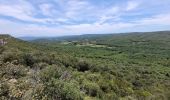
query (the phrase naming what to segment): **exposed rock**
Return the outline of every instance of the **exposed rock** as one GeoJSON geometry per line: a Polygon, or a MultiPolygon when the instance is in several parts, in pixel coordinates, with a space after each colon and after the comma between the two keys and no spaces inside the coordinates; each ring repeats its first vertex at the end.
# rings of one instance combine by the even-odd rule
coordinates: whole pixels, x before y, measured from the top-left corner
{"type": "Polygon", "coordinates": [[[9,82],[10,83],[15,84],[13,83],[17,83],[17,80],[15,79],[10,79],[9,82]]]}
{"type": "Polygon", "coordinates": [[[0,39],[0,46],[4,46],[3,45],[7,44],[7,40],[6,42],[5,39],[0,39]]]}

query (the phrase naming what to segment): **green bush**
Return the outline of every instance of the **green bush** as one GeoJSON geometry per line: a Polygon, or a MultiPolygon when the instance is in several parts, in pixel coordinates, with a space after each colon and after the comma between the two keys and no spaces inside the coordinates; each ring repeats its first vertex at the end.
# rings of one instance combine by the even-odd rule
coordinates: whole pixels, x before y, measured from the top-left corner
{"type": "Polygon", "coordinates": [[[24,54],[23,56],[24,64],[31,67],[32,68],[34,64],[35,62],[36,64],[36,60],[32,54],[24,54]]]}
{"type": "Polygon", "coordinates": [[[90,69],[90,64],[84,61],[79,61],[77,65],[77,70],[82,72],[87,71],[90,69]]]}
{"type": "Polygon", "coordinates": [[[100,74],[96,73],[92,74],[91,73],[87,73],[87,74],[86,78],[91,81],[96,82],[97,82],[101,79],[100,74]]]}
{"type": "Polygon", "coordinates": [[[86,81],[86,82],[83,83],[83,89],[87,95],[94,97],[97,97],[95,96],[100,97],[102,96],[102,91],[101,91],[99,86],[98,85],[98,84],[91,82],[86,81]]]}
{"type": "Polygon", "coordinates": [[[2,98],[9,97],[9,85],[8,87],[7,83],[0,83],[0,99],[3,100],[2,98]]]}
{"type": "Polygon", "coordinates": [[[152,95],[150,92],[143,90],[140,90],[136,91],[136,92],[139,100],[140,99],[143,100],[141,99],[146,99],[152,95]]]}
{"type": "Polygon", "coordinates": [[[5,50],[4,47],[0,46],[0,53],[1,55],[4,50],[5,50]]]}
{"type": "Polygon", "coordinates": [[[4,63],[8,62],[12,62],[14,60],[19,60],[19,57],[17,53],[12,52],[8,51],[10,52],[4,52],[1,56],[3,57],[3,61],[4,63]]]}
{"type": "Polygon", "coordinates": [[[44,82],[49,81],[53,78],[59,79],[61,76],[63,72],[63,68],[62,70],[61,67],[54,65],[50,65],[45,68],[41,70],[40,75],[40,79],[44,82]]]}
{"type": "Polygon", "coordinates": [[[107,94],[103,96],[103,100],[119,100],[119,97],[113,92],[108,94],[107,94]]]}
{"type": "Polygon", "coordinates": [[[48,65],[49,64],[42,62],[38,62],[40,63],[36,63],[33,65],[33,69],[36,70],[41,70],[47,67],[48,65]]]}
{"type": "Polygon", "coordinates": [[[38,88],[41,89],[36,92],[38,93],[34,93],[37,95],[33,96],[37,99],[48,98],[48,100],[83,100],[84,97],[77,84],[78,83],[72,82],[74,81],[69,82],[65,82],[61,80],[53,79],[49,81],[50,82],[45,83],[44,89],[38,88]],[[40,91],[42,92],[39,92],[40,91]]]}
{"type": "Polygon", "coordinates": [[[3,69],[2,68],[3,72],[1,73],[5,73],[3,75],[7,78],[17,78],[15,79],[22,77],[23,77],[27,74],[27,70],[24,66],[20,65],[15,65],[11,63],[7,63],[3,66],[7,66],[3,69]]]}
{"type": "Polygon", "coordinates": [[[101,79],[98,84],[99,84],[100,87],[102,91],[108,93],[106,92],[110,92],[111,88],[110,83],[109,85],[109,81],[108,81],[101,79]]]}

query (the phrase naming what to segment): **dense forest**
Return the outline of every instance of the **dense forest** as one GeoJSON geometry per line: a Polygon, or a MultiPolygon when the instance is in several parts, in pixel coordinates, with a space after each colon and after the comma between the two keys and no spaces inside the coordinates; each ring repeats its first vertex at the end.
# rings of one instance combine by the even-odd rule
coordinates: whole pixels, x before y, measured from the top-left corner
{"type": "Polygon", "coordinates": [[[0,35],[0,100],[170,100],[170,31],[160,31],[162,32],[131,33],[96,35],[85,35],[43,39],[38,39],[31,41],[26,41],[18,39],[8,35],[0,35]]]}

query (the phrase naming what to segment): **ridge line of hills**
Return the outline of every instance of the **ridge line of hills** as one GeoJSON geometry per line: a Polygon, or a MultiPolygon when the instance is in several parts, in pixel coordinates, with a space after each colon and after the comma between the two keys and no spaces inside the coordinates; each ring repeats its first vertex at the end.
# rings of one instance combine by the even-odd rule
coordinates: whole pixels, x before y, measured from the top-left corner
{"type": "Polygon", "coordinates": [[[149,33],[147,34],[152,33],[161,33],[159,32],[164,33],[168,32],[166,33],[170,32],[170,31],[155,31],[151,32],[134,32],[121,33],[117,33],[103,34],[89,34],[75,35],[62,36],[54,37],[56,36],[48,37],[28,37],[30,36],[26,37],[28,36],[22,37],[17,37],[17,38],[28,41],[41,40],[57,40],[55,41],[59,40],[57,41],[70,39],[73,38],[77,38],[75,37],[79,38],[82,37],[80,38],[85,37],[85,38],[92,37],[97,37],[95,36],[99,37],[97,36],[101,37],[99,36],[115,35],[115,36],[118,35],[122,35],[137,34],[144,34],[145,33],[145,34],[149,33]]]}

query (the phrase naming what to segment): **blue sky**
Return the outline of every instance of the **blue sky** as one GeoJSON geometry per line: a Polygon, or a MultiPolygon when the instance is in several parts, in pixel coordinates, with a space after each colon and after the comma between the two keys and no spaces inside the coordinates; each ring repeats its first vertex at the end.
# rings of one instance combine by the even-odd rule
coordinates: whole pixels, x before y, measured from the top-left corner
{"type": "Polygon", "coordinates": [[[10,34],[17,37],[22,36],[60,36],[69,35],[90,34],[114,33],[128,32],[139,31],[153,31],[166,30],[170,30],[170,0],[0,0],[0,34],[10,34]]]}

